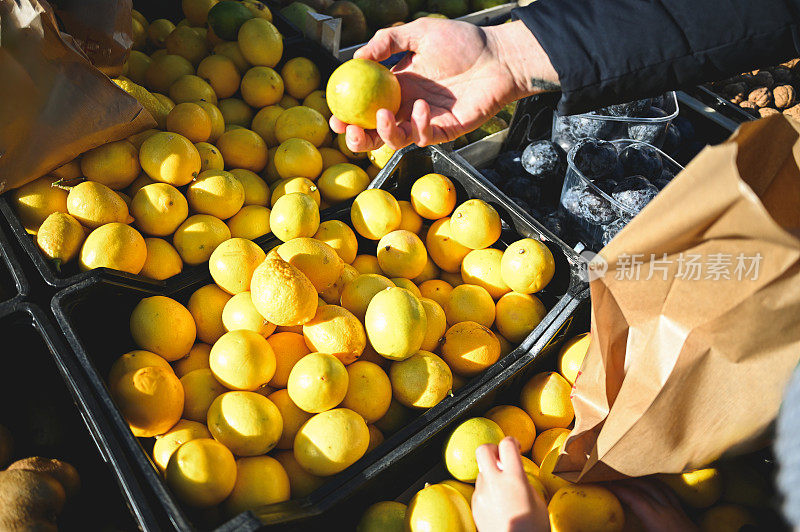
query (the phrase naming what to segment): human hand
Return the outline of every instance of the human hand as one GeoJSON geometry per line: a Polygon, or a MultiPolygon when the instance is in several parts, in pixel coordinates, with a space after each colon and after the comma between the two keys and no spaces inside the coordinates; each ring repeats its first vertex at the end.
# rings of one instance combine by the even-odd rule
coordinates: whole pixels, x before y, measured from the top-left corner
{"type": "Polygon", "coordinates": [[[678,530],[689,532],[698,531],[697,526],[687,517],[676,495],[665,485],[657,480],[650,478],[640,478],[610,483],[604,485],[616,495],[622,503],[628,506],[649,532],[667,532],[678,530]]]}
{"type": "Polygon", "coordinates": [[[479,471],[472,500],[473,517],[478,530],[496,532],[524,531],[529,532],[549,531],[550,527],[546,504],[540,495],[532,490],[521,462],[518,442],[512,437],[505,437],[498,446],[489,444],[480,446],[476,452],[479,471]]]}
{"type": "Polygon", "coordinates": [[[392,70],[400,83],[402,99],[397,117],[385,108],[377,112],[377,129],[366,131],[358,126],[345,124],[333,116],[329,122],[335,133],[346,133],[347,147],[358,153],[378,148],[384,143],[396,150],[413,143],[422,146],[450,141],[478,127],[507,104],[528,95],[557,88],[557,75],[545,53],[531,32],[519,21],[492,27],[481,27],[462,22],[424,17],[397,27],[379,30],[369,42],[355,53],[355,58],[382,61],[399,52],[410,51],[392,70]]]}

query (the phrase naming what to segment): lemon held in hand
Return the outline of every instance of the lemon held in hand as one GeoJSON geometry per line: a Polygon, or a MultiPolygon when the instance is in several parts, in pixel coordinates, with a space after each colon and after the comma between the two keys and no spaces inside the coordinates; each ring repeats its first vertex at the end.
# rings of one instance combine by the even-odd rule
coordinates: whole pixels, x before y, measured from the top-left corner
{"type": "Polygon", "coordinates": [[[327,104],[335,117],[348,124],[352,124],[368,129],[376,129],[376,114],[379,109],[387,109],[395,114],[399,111],[401,99],[400,85],[394,74],[384,66],[378,63],[362,59],[351,59],[336,69],[329,79],[326,91],[327,104]]]}

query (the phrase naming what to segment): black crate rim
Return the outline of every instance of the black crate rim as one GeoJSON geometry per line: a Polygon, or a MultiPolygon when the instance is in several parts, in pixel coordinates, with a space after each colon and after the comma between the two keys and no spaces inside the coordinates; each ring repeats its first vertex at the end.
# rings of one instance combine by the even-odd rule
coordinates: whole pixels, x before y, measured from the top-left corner
{"type": "Polygon", "coordinates": [[[16,256],[13,248],[10,242],[2,228],[0,228],[0,256],[13,281],[15,293],[12,297],[0,303],[0,318],[15,311],[19,305],[29,293],[29,287],[28,282],[24,274],[21,263],[16,256]]]}

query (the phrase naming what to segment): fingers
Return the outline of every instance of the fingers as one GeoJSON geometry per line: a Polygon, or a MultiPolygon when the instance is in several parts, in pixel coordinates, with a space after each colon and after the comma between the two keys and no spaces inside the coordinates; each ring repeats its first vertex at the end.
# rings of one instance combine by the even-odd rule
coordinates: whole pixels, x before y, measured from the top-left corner
{"type": "Polygon", "coordinates": [[[347,126],[347,124],[343,122],[334,116],[331,116],[329,123],[331,128],[335,133],[340,134],[345,133],[347,126]]]}
{"type": "MultiPolygon", "coordinates": [[[[376,130],[381,139],[390,147],[396,151],[412,143],[406,130],[397,125],[395,116],[392,112],[386,109],[380,109],[376,116],[377,126],[376,130]]],[[[408,127],[409,123],[404,123],[403,126],[408,127]]]]}
{"type": "Polygon", "coordinates": [[[497,446],[492,444],[484,444],[477,448],[476,453],[476,458],[480,475],[485,476],[499,473],[498,462],[499,458],[497,446]]]}
{"type": "Polygon", "coordinates": [[[413,140],[418,146],[423,147],[433,143],[432,132],[432,127],[430,121],[431,114],[429,104],[425,101],[420,99],[415,102],[412,110],[410,122],[413,134],[413,140]]]}
{"type": "Polygon", "coordinates": [[[391,28],[385,28],[378,31],[375,34],[366,45],[355,52],[354,58],[376,61],[382,61],[388,59],[391,55],[405,51],[413,50],[413,44],[411,40],[407,25],[391,28]]]}
{"type": "Polygon", "coordinates": [[[499,461],[504,471],[514,474],[524,474],[522,463],[519,451],[519,445],[516,439],[512,437],[507,437],[502,440],[498,446],[499,461]]]}

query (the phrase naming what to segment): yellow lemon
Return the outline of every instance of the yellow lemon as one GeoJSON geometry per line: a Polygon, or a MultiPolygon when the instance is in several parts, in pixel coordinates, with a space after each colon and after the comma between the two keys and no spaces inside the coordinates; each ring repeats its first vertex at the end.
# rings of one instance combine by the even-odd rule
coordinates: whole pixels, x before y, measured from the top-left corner
{"type": "Polygon", "coordinates": [[[271,147],[279,144],[275,133],[276,123],[279,116],[284,112],[283,108],[276,105],[270,105],[260,109],[253,118],[251,126],[252,130],[261,136],[267,145],[271,147]]]}
{"type": "Polygon", "coordinates": [[[136,437],[150,437],[165,433],[181,419],[184,401],[184,393],[180,382],[171,369],[153,366],[149,366],[132,371],[121,376],[110,390],[112,397],[136,437]]]}
{"type": "Polygon", "coordinates": [[[357,255],[351,264],[362,274],[366,274],[371,273],[373,274],[384,275],[378,264],[377,257],[370,255],[363,254],[361,255],[357,255]]]}
{"type": "Polygon", "coordinates": [[[293,402],[304,411],[314,413],[327,411],[337,406],[345,397],[348,387],[348,373],[343,363],[333,355],[322,353],[311,353],[297,361],[290,372],[287,384],[288,393],[293,402]]]}
{"type": "Polygon", "coordinates": [[[502,430],[495,422],[483,417],[469,418],[456,427],[447,440],[444,452],[445,464],[451,475],[458,480],[465,482],[474,483],[479,472],[475,453],[477,448],[484,444],[498,444],[505,436],[502,430]]]}
{"type": "Polygon", "coordinates": [[[187,307],[195,321],[198,340],[208,344],[213,344],[226,332],[222,322],[222,312],[231,296],[215,284],[208,284],[196,290],[189,299],[187,307]]]}
{"type": "Polygon", "coordinates": [[[324,90],[315,90],[306,96],[302,103],[302,105],[315,109],[322,115],[327,122],[332,115],[326,101],[324,90]]]}
{"type": "Polygon", "coordinates": [[[127,193],[132,199],[135,195],[141,188],[150,184],[158,183],[154,180],[144,172],[142,172],[127,189],[127,193]]]}
{"type": "Polygon", "coordinates": [[[226,132],[229,131],[229,127],[238,126],[245,128],[249,128],[253,118],[253,113],[251,108],[242,100],[235,98],[228,98],[219,101],[218,107],[223,117],[226,132]]]}
{"type": "Polygon", "coordinates": [[[247,330],[236,330],[226,333],[213,345],[209,358],[209,366],[218,380],[229,389],[251,391],[268,382],[275,373],[276,364],[274,352],[264,337],[255,332],[247,330]]]}
{"type": "Polygon", "coordinates": [[[342,471],[354,463],[365,454],[369,441],[369,432],[366,424],[360,415],[346,408],[338,408],[317,414],[302,426],[295,437],[294,448],[295,460],[309,473],[319,476],[329,476],[342,471]]]}
{"type": "Polygon", "coordinates": [[[429,256],[426,256],[426,261],[422,271],[419,275],[411,279],[415,285],[420,285],[425,282],[431,280],[437,279],[441,273],[439,269],[432,260],[429,256]]]}
{"type": "Polygon", "coordinates": [[[393,398],[388,411],[381,419],[375,422],[375,426],[385,434],[393,434],[408,423],[412,417],[412,411],[404,406],[394,398],[393,398]]]}
{"type": "Polygon", "coordinates": [[[272,347],[276,357],[276,372],[269,384],[277,388],[284,388],[287,386],[289,375],[292,369],[297,362],[310,352],[304,338],[301,334],[290,332],[279,332],[266,338],[272,347]]]}
{"type": "Polygon", "coordinates": [[[548,500],[547,490],[539,479],[540,469],[534,462],[524,456],[520,456],[522,463],[528,482],[536,493],[537,491],[544,501],[548,500]]]}
{"type": "Polygon", "coordinates": [[[122,198],[110,188],[98,182],[90,181],[84,181],[71,188],[67,198],[67,212],[82,224],[90,229],[94,229],[102,225],[114,222],[125,223],[132,221],[128,212],[128,208],[122,198]]]}
{"type": "Polygon", "coordinates": [[[215,105],[209,102],[203,101],[194,102],[201,107],[206,113],[208,115],[211,122],[211,133],[209,138],[209,142],[214,142],[223,134],[225,126],[224,118],[219,108],[215,105]]]}
{"type": "Polygon", "coordinates": [[[370,189],[362,192],[356,197],[351,208],[351,221],[356,231],[367,239],[378,240],[399,227],[401,217],[400,208],[396,200],[389,192],[379,189],[370,189]]]}
{"type": "Polygon", "coordinates": [[[546,245],[534,239],[526,238],[513,243],[505,249],[501,262],[501,272],[504,282],[514,291],[527,294],[538,292],[544,288],[551,280],[555,271],[554,259],[552,253],[546,245]]]}
{"type": "Polygon", "coordinates": [[[168,20],[163,18],[154,20],[149,25],[148,32],[148,36],[152,44],[157,47],[163,47],[166,37],[176,28],[174,24],[168,20]]]}
{"type": "Polygon", "coordinates": [[[446,272],[458,272],[463,259],[472,250],[461,244],[451,237],[451,218],[442,218],[434,222],[429,229],[426,236],[426,248],[428,253],[437,266],[446,272]]]}
{"type": "Polygon", "coordinates": [[[330,77],[326,89],[326,98],[333,115],[348,124],[353,124],[366,129],[376,129],[376,114],[379,109],[387,109],[396,115],[400,108],[400,86],[394,74],[387,68],[379,63],[362,59],[352,59],[337,68],[330,77]]]}
{"type": "Polygon", "coordinates": [[[231,237],[230,231],[223,221],[213,216],[202,214],[198,214],[189,217],[178,227],[173,236],[173,243],[185,264],[196,265],[208,261],[212,253],[217,246],[231,237]]]}
{"type": "Polygon", "coordinates": [[[85,238],[84,229],[74,217],[65,213],[57,212],[49,215],[39,228],[36,238],[37,246],[47,258],[54,263],[56,269],[60,269],[61,265],[69,262],[75,258],[79,252],[85,238]]]}
{"type": "Polygon", "coordinates": [[[306,98],[314,91],[319,88],[321,80],[321,74],[317,66],[311,61],[304,57],[296,57],[287,61],[280,72],[286,86],[286,92],[293,97],[299,100],[306,98]]]}
{"type": "Polygon", "coordinates": [[[458,481],[453,479],[449,479],[438,483],[440,484],[448,486],[454,489],[460,493],[471,507],[472,496],[475,490],[475,487],[469,484],[458,481]]]}
{"type": "Polygon", "coordinates": [[[317,111],[309,107],[301,106],[297,106],[286,110],[279,115],[275,123],[274,131],[277,142],[282,143],[291,138],[299,138],[304,139],[312,143],[315,147],[320,147],[324,141],[328,132],[328,124],[324,117],[317,111]]]}
{"type": "Polygon", "coordinates": [[[288,390],[282,389],[271,393],[268,397],[276,406],[280,412],[283,423],[283,428],[281,436],[276,445],[277,449],[292,449],[294,443],[294,439],[301,426],[314,415],[299,408],[290,398],[288,390]]]}
{"type": "Polygon", "coordinates": [[[208,12],[217,2],[217,0],[182,0],[182,10],[188,21],[192,26],[202,26],[206,24],[208,12]]]}
{"type": "Polygon", "coordinates": [[[362,416],[367,423],[372,423],[380,419],[386,414],[392,399],[392,384],[383,369],[373,363],[359,360],[347,366],[348,380],[347,392],[341,404],[342,407],[350,409],[362,416]]]}
{"type": "Polygon", "coordinates": [[[401,211],[401,221],[399,229],[406,230],[417,234],[421,231],[423,224],[423,219],[414,209],[410,202],[404,200],[402,201],[398,201],[401,211]]]}
{"type": "Polygon", "coordinates": [[[173,362],[173,368],[177,376],[181,378],[190,372],[199,369],[209,369],[209,364],[208,360],[210,352],[211,346],[204,343],[195,343],[186,356],[173,362]]]}
{"type": "Polygon", "coordinates": [[[259,246],[248,240],[240,238],[231,238],[218,246],[211,255],[209,262],[209,270],[212,277],[218,286],[230,294],[237,294],[241,292],[249,291],[251,278],[256,267],[264,261],[266,254],[259,246]]]}
{"type": "MultiPolygon", "coordinates": [[[[146,46],[147,40],[147,25],[143,25],[139,19],[133,18],[131,22],[131,36],[133,40],[132,51],[138,51],[146,46]]],[[[132,61],[133,57],[131,54],[123,67],[123,73],[127,73],[129,75],[135,71],[135,61],[137,60],[132,61]]],[[[141,81],[133,80],[140,84],[141,81]]]]}
{"type": "Polygon", "coordinates": [[[195,75],[188,74],[180,77],[169,87],[169,97],[177,104],[188,102],[206,101],[215,105],[218,103],[218,99],[211,85],[201,78],[195,75]]]}
{"type": "Polygon", "coordinates": [[[404,529],[404,524],[407,505],[393,501],[383,501],[374,504],[367,509],[362,516],[356,528],[356,532],[402,532],[404,529]]]}
{"type": "Polygon", "coordinates": [[[528,336],[547,314],[547,310],[544,305],[536,296],[514,292],[510,292],[499,299],[496,306],[496,326],[501,335],[513,343],[520,343],[528,336]]]}
{"type": "Polygon", "coordinates": [[[461,265],[461,276],[464,283],[481,286],[487,290],[493,299],[497,299],[510,291],[510,289],[503,280],[501,273],[501,260],[504,253],[500,250],[492,248],[487,249],[471,250],[463,259],[461,265]]]}
{"type": "Polygon", "coordinates": [[[91,232],[85,240],[79,254],[79,266],[83,271],[104,267],[114,269],[134,274],[139,274],[146,260],[146,245],[144,239],[138,231],[125,224],[114,222],[99,227],[91,232]]]}
{"type": "Polygon", "coordinates": [[[233,168],[241,168],[257,172],[263,170],[267,162],[267,149],[266,145],[261,137],[253,131],[244,128],[240,129],[236,129],[225,132],[217,141],[217,145],[220,150],[227,165],[233,168]]]}
{"type": "Polygon", "coordinates": [[[347,147],[345,134],[338,134],[336,140],[336,146],[341,153],[345,155],[348,159],[353,160],[359,160],[367,158],[367,152],[353,152],[347,147]]]}
{"type": "Polygon", "coordinates": [[[266,505],[287,501],[290,497],[290,484],[288,475],[281,464],[276,459],[269,456],[253,456],[244,458],[239,458],[236,463],[237,469],[236,483],[233,490],[224,503],[225,512],[232,517],[248,510],[255,510],[266,505]]]}
{"type": "Polygon", "coordinates": [[[243,3],[248,10],[250,10],[254,17],[263,18],[271,22],[272,20],[272,15],[268,7],[261,2],[257,0],[243,0],[243,3]]]}
{"type": "Polygon", "coordinates": [[[281,258],[300,270],[312,283],[318,292],[322,292],[334,283],[341,274],[344,264],[334,250],[328,245],[316,239],[305,237],[299,237],[289,240],[279,247],[277,253],[281,258]]]}
{"type": "Polygon", "coordinates": [[[152,62],[145,72],[144,79],[147,88],[154,92],[161,93],[167,93],[174,82],[183,75],[189,75],[194,74],[194,68],[190,61],[181,56],[177,55],[168,54],[157,58],[153,58],[152,62]]]}
{"type": "Polygon", "coordinates": [[[121,356],[113,363],[108,376],[108,381],[109,389],[113,388],[122,376],[129,373],[145,367],[155,366],[170,370],[172,368],[165,359],[159,355],[146,350],[133,350],[121,356]]]}
{"type": "Polygon", "coordinates": [[[281,108],[288,109],[300,105],[300,102],[296,99],[285,93],[278,104],[281,108]]]}
{"type": "Polygon", "coordinates": [[[378,428],[373,425],[368,425],[369,436],[369,440],[368,447],[366,453],[369,453],[380,445],[385,439],[383,435],[378,428]]]}
{"type": "Polygon", "coordinates": [[[215,440],[206,438],[198,438],[186,442],[173,452],[168,463],[165,475],[167,483],[179,500],[190,506],[201,508],[212,507],[224,501],[233,490],[236,480],[236,463],[232,453],[223,445],[215,440]]]}
{"type": "MultiPolygon", "coordinates": [[[[175,103],[167,96],[163,94],[157,93],[151,93],[161,104],[165,110],[167,114],[175,107],[175,103]]],[[[156,120],[161,124],[160,117],[156,116],[156,120]]],[[[163,119],[166,120],[166,117],[163,119]]]]}
{"type": "Polygon", "coordinates": [[[312,493],[324,483],[324,479],[320,477],[310,474],[301,467],[295,458],[292,450],[284,450],[274,453],[274,457],[282,464],[289,478],[292,499],[304,498],[312,493]]]}
{"type": "Polygon", "coordinates": [[[267,206],[270,194],[269,188],[262,178],[255,173],[246,169],[237,168],[229,171],[240,183],[244,191],[244,205],[250,205],[267,206]]]}
{"type": "Polygon", "coordinates": [[[283,424],[280,412],[273,402],[263,395],[249,391],[231,391],[222,394],[215,399],[208,409],[207,421],[209,430],[214,438],[238,456],[255,456],[264,454],[274,448],[281,435],[283,424]]]}
{"type": "Polygon", "coordinates": [[[379,240],[377,248],[377,257],[380,268],[390,277],[400,277],[411,279],[421,274],[425,267],[427,260],[427,253],[423,243],[415,233],[403,230],[395,230],[385,235],[379,240]]]}
{"type": "Polygon", "coordinates": [[[555,428],[545,430],[538,435],[535,440],[532,449],[532,456],[536,465],[541,465],[550,452],[562,448],[570,434],[570,430],[565,428],[555,428]]]}
{"type": "MultiPolygon", "coordinates": [[[[143,142],[160,131],[156,129],[148,129],[128,137],[127,140],[135,146],[139,150],[143,142]]],[[[78,168],[78,176],[72,176],[66,178],[79,177],[81,174],[80,168],[78,168]]],[[[138,179],[132,183],[128,186],[132,187],[138,179]]],[[[55,174],[55,170],[53,173],[55,174]]]]}
{"type": "Polygon", "coordinates": [[[344,162],[331,166],[324,170],[317,182],[323,198],[329,203],[334,204],[342,202],[357,196],[366,190],[370,180],[364,170],[355,165],[344,162]]]}
{"type": "Polygon", "coordinates": [[[125,188],[137,177],[141,168],[139,163],[138,152],[135,146],[126,140],[114,141],[90,150],[83,154],[81,158],[81,169],[83,176],[89,180],[103,184],[115,190],[125,188]]]}
{"type": "Polygon", "coordinates": [[[409,291],[418,298],[421,298],[421,294],[418,288],[414,283],[414,282],[408,279],[399,277],[395,277],[390,279],[397,287],[403,288],[409,291]]]}
{"type": "Polygon", "coordinates": [[[444,305],[453,289],[451,285],[444,281],[437,279],[430,280],[420,284],[419,289],[422,297],[430,299],[436,302],[443,309],[444,305]]]}
{"type": "Polygon", "coordinates": [[[320,223],[319,210],[318,206],[310,196],[297,192],[293,192],[280,197],[276,202],[270,214],[270,227],[274,235],[284,242],[300,237],[312,237],[316,232],[320,223]]]}
{"type": "Polygon", "coordinates": [[[141,348],[159,355],[170,361],[179,359],[188,354],[196,338],[196,327],[194,319],[188,309],[173,299],[162,296],[152,296],[141,300],[134,309],[130,318],[130,329],[134,342],[141,348]]]}
{"type": "MultiPolygon", "coordinates": [[[[366,168],[366,172],[370,179],[375,179],[379,173],[381,169],[371,164],[366,168]]],[[[409,204],[410,206],[410,201],[409,204]]]]}
{"type": "Polygon", "coordinates": [[[336,304],[340,303],[342,291],[346,285],[360,275],[357,270],[348,264],[345,264],[339,277],[334,283],[325,290],[319,294],[325,303],[330,304],[336,304]]]}
{"type": "Polygon", "coordinates": [[[193,370],[179,379],[183,387],[185,397],[183,413],[183,418],[198,422],[206,423],[208,410],[216,398],[228,391],[225,387],[217,381],[212,371],[207,368],[193,370]]]}
{"type": "Polygon", "coordinates": [[[518,407],[511,405],[501,405],[493,408],[486,413],[485,417],[493,421],[498,424],[506,436],[513,436],[519,444],[521,453],[528,453],[531,449],[534,443],[536,436],[536,429],[533,421],[525,411],[518,407]]]}
{"type": "Polygon", "coordinates": [[[729,504],[722,504],[714,507],[705,512],[701,520],[701,530],[704,532],[728,532],[739,531],[748,525],[757,526],[757,522],[748,510],[741,506],[729,504]]]}
{"type": "Polygon", "coordinates": [[[254,240],[270,233],[270,228],[269,221],[271,212],[269,208],[258,205],[245,205],[237,214],[227,220],[227,224],[229,228],[232,238],[244,238],[250,240],[254,240]]]}
{"type": "Polygon", "coordinates": [[[184,57],[194,65],[197,65],[208,53],[207,45],[204,37],[201,37],[194,29],[187,26],[179,26],[167,36],[164,42],[168,54],[178,55],[184,57]]]}
{"type": "Polygon", "coordinates": [[[394,283],[384,276],[377,274],[361,274],[345,286],[342,292],[340,300],[342,306],[354,314],[360,320],[364,320],[369,304],[374,296],[385,289],[395,287],[394,283]]]}
{"type": "Polygon", "coordinates": [[[162,473],[165,471],[170,457],[181,445],[189,441],[201,438],[211,438],[211,435],[204,423],[201,423],[185,419],[181,419],[167,432],[157,437],[153,447],[153,460],[156,464],[162,473]]]}
{"type": "Polygon", "coordinates": [[[533,419],[537,429],[541,431],[553,428],[567,428],[574,419],[574,412],[570,398],[571,386],[561,375],[555,372],[544,372],[536,375],[525,384],[521,392],[520,405],[533,419]]]}
{"type": "Polygon", "coordinates": [[[337,254],[344,263],[350,264],[356,259],[358,248],[358,243],[354,232],[348,225],[339,220],[327,220],[320,224],[313,238],[322,242],[330,246],[337,254]]]}
{"type": "Polygon", "coordinates": [[[313,144],[306,140],[297,138],[293,138],[285,141],[280,144],[275,152],[274,159],[277,172],[282,178],[299,177],[305,177],[314,181],[322,173],[322,157],[317,149],[313,144]]]}
{"type": "Polygon", "coordinates": [[[188,215],[188,204],[183,194],[175,187],[166,183],[154,183],[140,188],[133,197],[131,205],[131,213],[135,220],[136,227],[146,234],[157,236],[166,236],[172,234],[186,219],[188,215]]]}
{"type": "Polygon", "coordinates": [[[312,180],[302,177],[281,179],[273,184],[270,202],[273,207],[279,198],[288,193],[299,192],[309,195],[315,202],[319,206],[321,202],[319,190],[312,180]]]}
{"type": "Polygon", "coordinates": [[[488,291],[484,288],[476,285],[463,284],[456,287],[451,291],[443,308],[447,317],[448,324],[453,325],[460,322],[472,321],[490,328],[494,322],[496,313],[494,301],[488,291]]]}
{"type": "Polygon", "coordinates": [[[204,58],[199,64],[197,70],[197,75],[208,82],[211,86],[219,99],[228,98],[234,95],[239,88],[241,78],[236,66],[232,60],[224,55],[216,54],[204,58]]]}
{"type": "Polygon", "coordinates": [[[455,373],[465,376],[471,376],[476,375],[496,362],[500,357],[500,344],[493,332],[483,325],[472,321],[463,321],[451,326],[446,332],[441,343],[441,355],[455,373]]]}
{"type": "Polygon", "coordinates": [[[211,134],[211,120],[203,108],[194,103],[185,102],[177,105],[171,110],[167,116],[167,130],[182,135],[193,143],[198,143],[207,141],[211,134]]]}
{"type": "Polygon", "coordinates": [[[422,297],[418,297],[425,310],[427,325],[425,337],[422,344],[421,349],[427,351],[436,351],[447,329],[445,313],[439,304],[433,300],[422,297]]]}
{"type": "Polygon", "coordinates": [[[200,171],[203,172],[207,170],[224,170],[225,164],[222,155],[216,147],[207,142],[199,142],[194,144],[201,158],[201,166],[200,171]]]}
{"type": "Polygon", "coordinates": [[[461,493],[449,486],[441,484],[434,484],[426,487],[418,492],[411,500],[406,513],[404,529],[410,532],[421,532],[429,530],[443,530],[463,532],[475,532],[476,528],[471,514],[469,505],[461,493]]]}
{"type": "Polygon", "coordinates": [[[612,492],[605,488],[598,485],[584,484],[564,487],[554,493],[548,505],[548,512],[552,529],[557,531],[618,532],[623,530],[625,520],[624,511],[620,502],[612,492]]]}
{"type": "Polygon", "coordinates": [[[404,360],[419,351],[427,330],[427,322],[424,308],[417,297],[408,290],[396,287],[382,290],[373,297],[368,305],[365,316],[365,327],[369,340],[375,351],[384,357],[393,360],[404,360]]]}
{"type": "Polygon", "coordinates": [[[219,43],[214,46],[213,53],[219,55],[223,55],[231,59],[236,66],[239,73],[243,73],[249,68],[249,64],[242,54],[238,42],[225,41],[219,43]]]}
{"type": "Polygon", "coordinates": [[[23,225],[29,233],[35,234],[39,227],[50,214],[57,212],[66,212],[68,192],[63,189],[51,186],[55,179],[49,176],[45,176],[28,183],[11,192],[13,204],[23,225]]]}
{"type": "Polygon", "coordinates": [[[316,290],[306,276],[296,268],[278,257],[277,259],[267,259],[258,266],[254,272],[251,282],[251,296],[258,312],[266,319],[279,326],[301,325],[311,320],[316,313],[318,298],[316,290]]]}
{"type": "Polygon", "coordinates": [[[168,132],[162,132],[154,135],[145,140],[139,152],[139,157],[142,168],[153,180],[170,184],[176,186],[182,186],[187,184],[199,174],[202,162],[199,153],[191,141],[179,134],[168,132]]]}
{"type": "Polygon", "coordinates": [[[694,508],[704,508],[714,505],[722,495],[722,478],[718,469],[714,468],[695,469],[681,474],[670,474],[659,475],[659,479],[672,489],[684,503],[694,508]]]}
{"type": "Polygon", "coordinates": [[[336,165],[341,164],[347,163],[348,159],[339,151],[335,149],[328,147],[322,147],[318,148],[323,160],[323,172],[329,168],[336,165]]]}
{"type": "Polygon", "coordinates": [[[222,313],[222,323],[227,332],[244,329],[255,332],[267,338],[275,330],[275,326],[263,318],[258,312],[252,302],[251,293],[248,291],[237,293],[226,303],[222,313]]]}
{"type": "MultiPolygon", "coordinates": [[[[377,149],[368,152],[368,158],[373,165],[379,169],[384,168],[396,151],[385,144],[377,149]]],[[[412,195],[413,193],[413,185],[412,187],[412,195]]]]}
{"type": "Polygon", "coordinates": [[[454,210],[450,219],[450,230],[452,238],[461,245],[471,249],[481,249],[489,247],[500,238],[501,230],[501,222],[499,214],[492,206],[480,199],[471,199],[461,204],[454,210]]]}
{"type": "Polygon", "coordinates": [[[445,361],[435,354],[423,350],[416,353],[405,360],[393,362],[390,368],[391,385],[395,398],[405,406],[421,408],[430,408],[436,405],[450,393],[452,386],[452,373],[445,361]]]}
{"type": "Polygon", "coordinates": [[[241,91],[242,97],[246,103],[252,107],[260,108],[277,104],[283,96],[284,88],[284,83],[282,79],[275,70],[266,66],[254,66],[247,71],[242,78],[241,83],[241,91]]]}
{"type": "Polygon", "coordinates": [[[446,282],[452,286],[450,287],[455,287],[459,286],[464,283],[461,277],[460,272],[454,272],[440,271],[440,279],[446,282]]]}
{"type": "Polygon", "coordinates": [[[442,174],[430,173],[416,180],[411,187],[410,196],[411,203],[417,213],[424,218],[435,220],[449,216],[456,204],[457,195],[455,186],[451,180],[442,174]]]}
{"type": "Polygon", "coordinates": [[[275,26],[266,19],[254,18],[241,25],[238,34],[238,43],[243,57],[252,65],[272,67],[277,65],[283,54],[283,40],[282,36],[275,26]]]}

